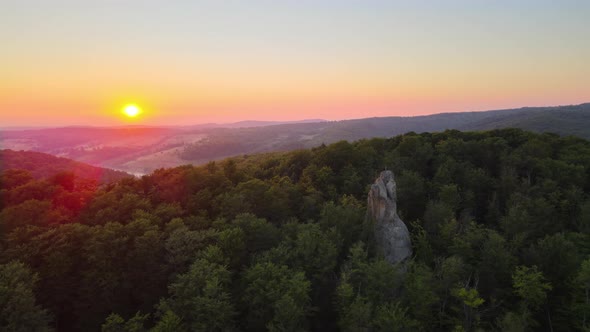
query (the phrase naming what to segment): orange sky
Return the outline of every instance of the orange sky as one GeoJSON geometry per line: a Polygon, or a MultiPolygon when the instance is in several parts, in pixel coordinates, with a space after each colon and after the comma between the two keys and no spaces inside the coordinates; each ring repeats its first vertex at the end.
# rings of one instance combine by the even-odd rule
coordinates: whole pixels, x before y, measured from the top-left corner
{"type": "Polygon", "coordinates": [[[445,5],[403,4],[390,1],[252,2],[225,4],[213,1],[172,1],[166,4],[149,1],[103,1],[90,5],[74,1],[23,1],[7,1],[0,25],[0,38],[7,47],[0,53],[0,123],[4,126],[105,125],[131,123],[120,115],[120,108],[127,103],[139,104],[145,111],[132,123],[145,124],[189,124],[251,120],[294,120],[310,118],[337,119],[495,109],[528,106],[575,104],[590,101],[590,46],[588,42],[590,5],[580,1],[523,1],[516,5],[511,2],[448,1],[445,5]]]}

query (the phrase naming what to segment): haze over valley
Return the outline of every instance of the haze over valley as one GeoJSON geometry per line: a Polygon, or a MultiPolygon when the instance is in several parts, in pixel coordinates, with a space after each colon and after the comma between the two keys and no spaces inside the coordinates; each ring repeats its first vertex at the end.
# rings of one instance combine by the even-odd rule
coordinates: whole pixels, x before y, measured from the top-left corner
{"type": "Polygon", "coordinates": [[[485,130],[507,128],[518,128],[535,131],[577,136],[590,139],[590,104],[476,112],[447,113],[413,117],[386,117],[336,121],[308,120],[288,123],[279,122],[249,121],[236,123],[157,127],[147,126],[105,127],[72,127],[29,130],[5,130],[0,137],[0,148],[6,149],[39,151],[76,160],[94,165],[120,170],[133,174],[147,174],[158,168],[174,167],[185,164],[202,164],[210,161],[238,155],[309,148],[344,140],[352,141],[377,137],[389,137],[410,132],[437,132],[449,129],[462,130],[485,130]]]}

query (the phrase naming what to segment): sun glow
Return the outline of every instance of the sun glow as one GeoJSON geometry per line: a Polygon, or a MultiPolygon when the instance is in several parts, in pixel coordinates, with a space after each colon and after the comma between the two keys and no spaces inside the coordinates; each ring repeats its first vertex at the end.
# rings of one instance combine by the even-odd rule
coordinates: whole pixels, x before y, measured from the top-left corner
{"type": "Polygon", "coordinates": [[[129,104],[125,106],[124,106],[122,110],[123,114],[128,117],[133,118],[138,116],[141,112],[141,110],[137,105],[133,104],[129,104]]]}

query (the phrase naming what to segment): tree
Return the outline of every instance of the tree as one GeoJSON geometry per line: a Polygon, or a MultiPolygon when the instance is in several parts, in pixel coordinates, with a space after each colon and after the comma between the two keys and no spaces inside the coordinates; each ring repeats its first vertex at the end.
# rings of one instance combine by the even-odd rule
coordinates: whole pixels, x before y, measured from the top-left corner
{"type": "Polygon", "coordinates": [[[452,302],[452,293],[458,285],[464,284],[466,279],[468,281],[468,268],[459,256],[454,255],[447,258],[441,258],[437,260],[437,266],[435,270],[436,283],[438,284],[437,290],[440,295],[439,308],[439,325],[450,328],[456,324],[456,318],[448,312],[449,307],[452,302]]]}
{"type": "Polygon", "coordinates": [[[161,318],[154,327],[149,331],[154,332],[177,332],[188,331],[181,318],[179,317],[171,311],[166,311],[161,318]]]}
{"type": "Polygon", "coordinates": [[[566,238],[564,234],[558,233],[559,234],[548,235],[536,242],[528,251],[531,263],[539,268],[547,279],[554,284],[566,279],[573,277],[579,265],[580,260],[576,246],[570,240],[566,238]],[[559,265],[554,263],[559,261],[559,265]]]}
{"type": "Polygon", "coordinates": [[[290,331],[307,330],[307,317],[310,311],[310,300],[309,296],[310,284],[303,272],[293,271],[287,267],[267,262],[255,264],[245,271],[244,280],[244,292],[242,301],[247,309],[247,325],[249,330],[257,331],[267,329],[290,331]],[[290,315],[288,321],[281,321],[287,314],[290,315]]]}
{"type": "Polygon", "coordinates": [[[479,295],[478,291],[474,288],[461,287],[453,290],[452,295],[459,299],[463,307],[464,318],[463,321],[463,329],[466,331],[470,331],[475,323],[479,320],[479,316],[477,310],[485,301],[479,295]]]}
{"type": "Polygon", "coordinates": [[[452,209],[453,212],[456,212],[458,210],[461,200],[459,193],[457,184],[447,184],[440,187],[439,196],[439,200],[452,209]]]}
{"type": "Polygon", "coordinates": [[[7,234],[18,227],[23,227],[29,225],[36,225],[45,227],[52,223],[61,219],[59,216],[59,212],[51,209],[51,202],[47,201],[28,200],[18,205],[7,207],[0,212],[0,232],[7,234]]]}
{"type": "Polygon", "coordinates": [[[418,326],[407,314],[408,309],[399,303],[398,294],[401,284],[401,276],[398,269],[383,259],[376,259],[370,260],[362,241],[352,246],[348,260],[343,267],[339,284],[336,290],[336,304],[339,315],[339,327],[345,331],[369,331],[373,329],[381,330],[402,329],[418,326]]]}
{"type": "Polygon", "coordinates": [[[213,239],[216,233],[215,231],[211,229],[203,231],[192,231],[184,225],[172,230],[164,245],[166,253],[166,258],[169,268],[171,268],[174,273],[180,273],[185,272],[189,265],[193,262],[196,257],[196,253],[203,249],[214,242],[213,239]]]}
{"type": "Polygon", "coordinates": [[[13,262],[0,265],[0,330],[10,332],[45,331],[50,331],[49,323],[50,321],[47,311],[41,308],[36,302],[33,289],[38,280],[37,275],[32,273],[25,265],[19,262],[13,262]]]}
{"type": "Polygon", "coordinates": [[[527,320],[529,319],[528,314],[520,314],[512,312],[508,312],[498,319],[496,323],[500,331],[509,332],[525,332],[527,329],[527,320]]]}
{"type": "Polygon", "coordinates": [[[22,169],[4,169],[0,175],[0,186],[4,189],[9,190],[23,185],[33,180],[33,177],[29,171],[22,169]]]}
{"type": "Polygon", "coordinates": [[[361,203],[351,196],[344,196],[340,204],[335,204],[331,202],[324,204],[321,213],[319,223],[324,230],[334,227],[340,235],[343,242],[341,254],[347,254],[350,247],[356,241],[363,230],[363,222],[366,210],[366,207],[362,206],[361,203]]]}
{"type": "Polygon", "coordinates": [[[299,270],[305,271],[307,277],[313,281],[324,281],[327,274],[333,270],[336,264],[340,246],[338,234],[332,231],[325,232],[316,224],[300,224],[297,228],[297,233],[294,238],[290,240],[292,246],[290,250],[293,267],[299,270]]]}
{"type": "Polygon", "coordinates": [[[176,280],[169,286],[169,296],[160,302],[158,308],[161,313],[162,318],[157,325],[162,326],[181,323],[174,316],[179,318],[184,326],[193,331],[227,331],[233,329],[235,311],[229,290],[229,284],[231,280],[231,274],[223,264],[223,255],[218,247],[209,247],[203,252],[204,257],[196,260],[191,266],[188,272],[177,276],[176,280]],[[169,311],[175,315],[166,315],[169,311]]]}
{"type": "Polygon", "coordinates": [[[427,196],[426,185],[426,180],[419,174],[413,171],[404,169],[403,172],[398,173],[396,179],[398,191],[397,193],[399,212],[405,220],[414,220],[423,216],[426,204],[425,200],[423,198],[427,196]]]}
{"type": "Polygon", "coordinates": [[[245,236],[245,250],[248,256],[270,249],[278,244],[280,239],[279,229],[274,225],[263,219],[247,213],[238,215],[232,222],[232,225],[242,230],[245,236]]]}
{"type": "Polygon", "coordinates": [[[552,289],[551,283],[547,282],[541,271],[538,271],[536,265],[530,268],[525,266],[517,266],[515,273],[513,275],[513,287],[515,292],[522,300],[521,316],[525,320],[529,320],[531,324],[537,324],[530,316],[536,311],[547,301],[547,292],[552,289]]]}
{"type": "Polygon", "coordinates": [[[577,227],[579,231],[587,234],[590,234],[590,200],[588,200],[583,203],[580,207],[580,214],[579,219],[577,223],[577,227]]]}
{"type": "Polygon", "coordinates": [[[576,314],[577,326],[584,331],[590,330],[590,258],[583,261],[577,274],[574,280],[576,291],[574,295],[574,304],[573,309],[576,314]]]}
{"type": "Polygon", "coordinates": [[[479,284],[478,289],[484,297],[501,297],[509,295],[512,281],[511,276],[511,271],[513,271],[517,260],[511,251],[508,242],[497,232],[491,230],[487,232],[487,237],[482,244],[480,259],[476,267],[479,274],[479,284]]]}
{"type": "Polygon", "coordinates": [[[420,326],[419,323],[408,315],[408,309],[402,306],[398,301],[394,303],[389,303],[378,307],[375,314],[375,317],[372,324],[375,331],[394,332],[398,332],[418,330],[420,326]]]}
{"type": "Polygon", "coordinates": [[[112,313],[112,314],[108,316],[101,328],[101,332],[143,332],[148,330],[144,327],[145,321],[149,316],[149,314],[143,315],[138,311],[134,316],[127,321],[117,314],[112,313]]]}
{"type": "Polygon", "coordinates": [[[530,267],[522,266],[518,266],[513,276],[513,286],[516,294],[522,298],[527,308],[536,309],[546,301],[548,291],[552,289],[551,283],[546,282],[545,278],[541,272],[537,270],[537,266],[530,267]]]}
{"type": "Polygon", "coordinates": [[[350,292],[348,285],[343,283],[338,289],[337,293],[340,298],[351,298],[350,302],[345,305],[341,305],[339,312],[340,314],[339,325],[342,331],[348,332],[359,331],[370,331],[372,320],[372,314],[373,308],[371,303],[365,298],[361,296],[353,296],[350,292]]]}
{"type": "Polygon", "coordinates": [[[244,231],[238,227],[232,227],[223,230],[217,234],[217,244],[226,257],[230,259],[229,266],[233,268],[238,268],[241,266],[246,264],[246,254],[247,256],[245,237],[244,231]]]}
{"type": "Polygon", "coordinates": [[[423,218],[424,220],[424,229],[430,234],[434,234],[438,232],[442,225],[449,222],[455,217],[452,208],[445,203],[441,202],[437,202],[429,201],[426,207],[423,218]]]}
{"type": "Polygon", "coordinates": [[[403,298],[409,309],[409,312],[427,328],[433,319],[433,307],[439,299],[434,289],[435,285],[434,276],[430,268],[421,262],[414,261],[409,264],[407,273],[404,284],[405,292],[403,298]]]}

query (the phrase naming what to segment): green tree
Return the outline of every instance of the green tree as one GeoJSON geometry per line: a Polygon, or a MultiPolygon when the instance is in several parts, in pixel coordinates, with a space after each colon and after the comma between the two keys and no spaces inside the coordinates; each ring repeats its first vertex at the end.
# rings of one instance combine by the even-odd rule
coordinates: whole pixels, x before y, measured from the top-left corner
{"type": "Polygon", "coordinates": [[[245,213],[239,215],[232,221],[232,225],[240,228],[244,233],[245,247],[244,249],[249,257],[257,253],[270,249],[278,244],[280,239],[279,229],[274,225],[264,219],[256,217],[252,214],[245,213]]]}
{"type": "Polygon", "coordinates": [[[513,287],[516,294],[522,299],[521,316],[524,321],[527,321],[527,325],[535,325],[538,323],[531,317],[547,300],[547,292],[552,289],[551,283],[547,282],[541,271],[538,271],[536,265],[530,268],[525,266],[517,266],[515,273],[513,275],[513,287]]]}
{"type": "Polygon", "coordinates": [[[171,312],[177,317],[181,319],[183,325],[187,326],[190,331],[227,331],[233,329],[235,312],[229,290],[229,284],[231,280],[231,274],[223,264],[223,256],[218,247],[210,247],[205,250],[204,257],[196,260],[191,266],[188,272],[177,276],[175,281],[169,287],[169,296],[161,301],[158,308],[162,315],[162,320],[166,319],[170,322],[158,324],[162,326],[166,324],[178,323],[177,319],[165,316],[167,312],[171,312]]]}
{"type": "Polygon", "coordinates": [[[33,290],[38,280],[37,275],[32,273],[25,265],[19,262],[13,262],[0,265],[0,330],[10,332],[45,331],[50,331],[49,323],[50,321],[47,311],[36,304],[35,296],[33,290]]]}
{"type": "Polygon", "coordinates": [[[401,173],[396,173],[398,208],[399,209],[398,213],[406,220],[415,220],[422,217],[427,203],[423,198],[427,196],[426,179],[419,174],[411,170],[404,169],[401,173]]]}
{"type": "Polygon", "coordinates": [[[336,290],[336,305],[339,316],[339,327],[345,331],[364,331],[377,330],[405,329],[418,325],[407,314],[407,310],[399,301],[397,294],[402,283],[402,275],[398,269],[383,259],[369,259],[363,243],[359,242],[351,247],[349,257],[342,270],[339,284],[336,290]]]}
{"type": "Polygon", "coordinates": [[[418,320],[427,328],[432,323],[434,315],[434,306],[439,300],[438,296],[435,291],[436,282],[435,284],[433,273],[429,267],[422,263],[414,261],[408,267],[407,275],[405,276],[404,287],[404,303],[406,303],[410,312],[414,318],[418,320]]]}
{"type": "Polygon", "coordinates": [[[363,221],[365,216],[366,208],[352,196],[344,196],[339,205],[331,202],[325,204],[321,212],[319,223],[324,230],[334,227],[340,235],[343,241],[340,255],[346,255],[354,242],[358,240],[359,236],[363,231],[363,221]]]}
{"type": "Polygon", "coordinates": [[[577,226],[580,232],[587,233],[585,234],[590,234],[590,200],[588,200],[583,203],[580,207],[580,215],[578,219],[577,226]]]}
{"type": "Polygon", "coordinates": [[[586,331],[590,330],[590,258],[583,261],[577,274],[574,280],[574,284],[577,292],[574,295],[574,303],[573,308],[576,315],[577,325],[580,330],[586,331]]]}
{"type": "Polygon", "coordinates": [[[189,331],[183,323],[182,319],[175,314],[171,311],[166,311],[160,319],[156,324],[150,331],[153,332],[178,332],[189,331]]]}
{"type": "Polygon", "coordinates": [[[256,264],[245,271],[244,280],[244,290],[242,301],[247,309],[247,325],[249,330],[257,331],[267,329],[290,331],[307,330],[307,317],[310,312],[310,283],[305,277],[303,272],[294,271],[285,266],[276,265],[269,262],[256,264]],[[287,321],[279,321],[287,316],[291,315],[287,321]],[[280,305],[285,305],[284,309],[280,305]]]}
{"type": "Polygon", "coordinates": [[[501,317],[497,319],[496,324],[500,331],[511,332],[523,332],[527,331],[527,320],[529,319],[528,314],[521,314],[512,312],[508,312],[501,317]]]}
{"type": "Polygon", "coordinates": [[[473,325],[478,323],[479,318],[479,314],[476,309],[481,306],[485,301],[479,295],[477,289],[473,288],[460,287],[453,290],[452,293],[456,298],[460,300],[463,308],[464,317],[463,322],[463,329],[466,331],[472,331],[473,325]]]}
{"type": "Polygon", "coordinates": [[[459,256],[454,255],[446,258],[437,260],[437,266],[435,272],[435,276],[440,299],[439,304],[439,325],[451,327],[455,325],[456,318],[449,312],[449,304],[452,303],[452,292],[457,286],[465,283],[465,280],[468,280],[468,268],[459,256]]]}
{"type": "Polygon", "coordinates": [[[512,281],[511,271],[513,271],[517,261],[516,257],[512,254],[510,246],[505,239],[497,232],[491,230],[487,232],[487,237],[482,244],[478,262],[476,266],[479,277],[478,289],[485,298],[494,297],[499,298],[509,295],[512,281]]]}
{"type": "Polygon", "coordinates": [[[165,257],[169,267],[175,273],[180,273],[185,272],[188,267],[194,260],[198,252],[214,242],[214,238],[216,234],[215,230],[211,229],[199,231],[192,231],[187,226],[183,225],[171,231],[171,232],[164,244],[165,252],[165,257]]]}
{"type": "Polygon", "coordinates": [[[551,284],[546,281],[542,273],[538,271],[536,266],[530,267],[522,266],[518,266],[513,276],[513,286],[516,294],[523,300],[526,307],[532,309],[537,309],[547,300],[547,292],[551,290],[552,288],[551,284]]]}
{"type": "Polygon", "coordinates": [[[101,331],[104,332],[143,332],[148,330],[144,326],[145,322],[148,318],[150,314],[143,315],[139,312],[138,312],[127,321],[117,314],[113,313],[106,318],[105,323],[102,324],[101,331]]]}
{"type": "Polygon", "coordinates": [[[400,302],[396,302],[379,306],[376,310],[372,325],[375,331],[394,332],[413,331],[418,330],[420,326],[419,323],[408,315],[408,309],[403,307],[400,302]]]}
{"type": "Polygon", "coordinates": [[[424,229],[430,234],[434,234],[438,232],[442,225],[448,222],[455,218],[452,208],[445,203],[439,202],[429,201],[425,210],[423,218],[424,222],[424,229]]]}
{"type": "Polygon", "coordinates": [[[350,293],[351,287],[344,283],[339,286],[337,293],[342,302],[342,298],[350,298],[349,303],[341,303],[339,325],[342,331],[348,332],[359,331],[370,331],[372,323],[372,315],[373,309],[372,305],[365,297],[359,296],[355,296],[350,293]]]}

